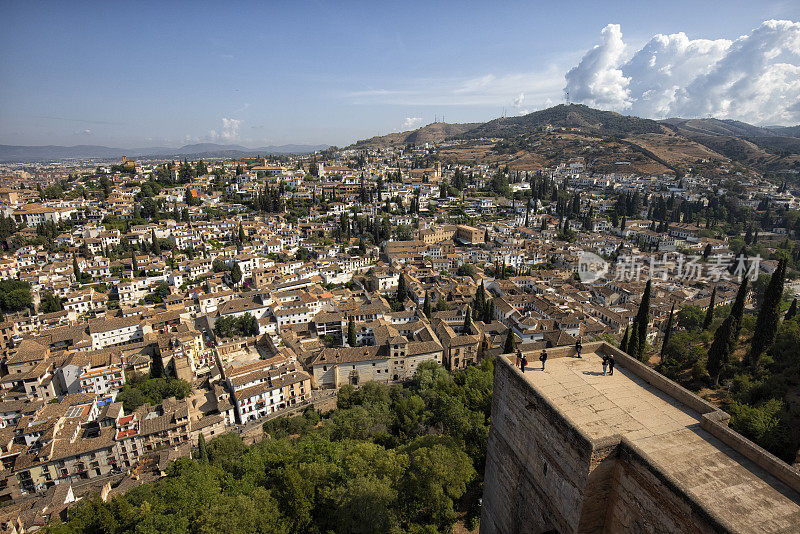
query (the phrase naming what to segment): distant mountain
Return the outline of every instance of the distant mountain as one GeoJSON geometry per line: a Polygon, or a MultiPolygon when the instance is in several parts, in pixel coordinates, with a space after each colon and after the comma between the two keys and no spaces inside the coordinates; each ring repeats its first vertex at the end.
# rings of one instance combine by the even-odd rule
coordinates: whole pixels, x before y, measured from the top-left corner
{"type": "Polygon", "coordinates": [[[736,137],[777,137],[787,135],[778,129],[772,128],[772,129],[752,125],[740,121],[730,120],[722,120],[713,118],[693,119],[670,118],[658,121],[675,129],[703,134],[718,135],[724,135],[736,137]]]}
{"type": "Polygon", "coordinates": [[[800,125],[796,126],[786,127],[773,127],[769,129],[784,136],[796,137],[800,138],[800,125]]]}
{"type": "Polygon", "coordinates": [[[45,146],[22,146],[0,145],[0,162],[22,162],[49,161],[67,159],[108,159],[119,158],[125,155],[131,157],[159,157],[182,156],[215,157],[231,157],[261,155],[305,154],[327,149],[330,145],[287,145],[250,148],[238,145],[225,145],[209,143],[203,143],[183,146],[179,148],[161,147],[153,147],[129,149],[90,145],[64,146],[49,145],[45,146]]]}

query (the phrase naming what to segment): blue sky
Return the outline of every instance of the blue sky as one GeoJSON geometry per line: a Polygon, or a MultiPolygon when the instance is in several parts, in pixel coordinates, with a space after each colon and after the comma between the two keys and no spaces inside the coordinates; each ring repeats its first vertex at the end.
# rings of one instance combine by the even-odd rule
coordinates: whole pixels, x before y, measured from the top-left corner
{"type": "MultiPolygon", "coordinates": [[[[389,6],[379,2],[5,2],[0,3],[0,51],[0,144],[97,144],[127,147],[170,146],[209,141],[257,146],[291,143],[326,143],[344,145],[361,138],[416,127],[443,115],[448,122],[484,121],[498,116],[540,109],[563,101],[564,76],[601,38],[601,30],[611,23],[620,25],[628,57],[656,35],[683,32],[691,39],[738,39],[769,19],[800,20],[800,3],[796,2],[644,2],[404,2],[389,6]]],[[[577,82],[590,84],[592,72],[577,82]]]]}

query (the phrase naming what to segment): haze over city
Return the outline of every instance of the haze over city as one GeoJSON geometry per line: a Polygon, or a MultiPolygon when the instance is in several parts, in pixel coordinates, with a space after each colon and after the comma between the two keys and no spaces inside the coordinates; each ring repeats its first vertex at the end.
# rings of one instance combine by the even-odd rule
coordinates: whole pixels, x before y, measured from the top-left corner
{"type": "Polygon", "coordinates": [[[365,2],[273,3],[136,2],[130,4],[85,1],[80,7],[61,2],[5,2],[0,9],[4,25],[0,43],[5,58],[0,68],[0,143],[13,145],[88,144],[135,148],[211,142],[252,147],[290,143],[346,145],[364,137],[415,128],[434,121],[475,122],[530,112],[564,102],[566,88],[570,101],[649,118],[677,116],[731,118],[761,125],[794,125],[800,121],[800,6],[795,2],[678,2],[648,7],[611,1],[598,10],[592,2],[552,3],[513,2],[463,4],[408,2],[392,6],[365,2]]]}

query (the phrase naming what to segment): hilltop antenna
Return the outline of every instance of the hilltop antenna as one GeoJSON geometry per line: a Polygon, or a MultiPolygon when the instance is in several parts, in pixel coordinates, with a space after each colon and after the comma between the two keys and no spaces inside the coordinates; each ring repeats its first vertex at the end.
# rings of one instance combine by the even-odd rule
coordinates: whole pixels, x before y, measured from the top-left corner
{"type": "Polygon", "coordinates": [[[570,99],[569,90],[565,89],[564,92],[565,103],[568,105],[570,104],[570,99]]]}

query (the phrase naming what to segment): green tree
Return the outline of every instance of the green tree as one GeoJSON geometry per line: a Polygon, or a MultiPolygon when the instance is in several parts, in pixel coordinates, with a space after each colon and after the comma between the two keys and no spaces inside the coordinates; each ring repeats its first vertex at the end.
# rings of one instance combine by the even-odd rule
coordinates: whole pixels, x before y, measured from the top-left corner
{"type": "Polygon", "coordinates": [[[405,278],[402,272],[400,272],[398,280],[398,286],[396,294],[396,300],[401,303],[405,302],[407,295],[407,291],[405,278]]]}
{"type": "Polygon", "coordinates": [[[503,351],[504,354],[510,354],[515,352],[516,345],[515,342],[513,330],[509,328],[506,338],[503,351]]]}
{"type": "Polygon", "coordinates": [[[759,311],[751,347],[747,357],[748,363],[754,368],[763,353],[767,350],[774,340],[776,335],[780,318],[779,313],[781,301],[783,294],[784,279],[786,270],[786,259],[781,259],[768,284],[761,307],[759,311]]]}
{"type": "Polygon", "coordinates": [[[348,345],[351,347],[357,347],[357,341],[355,323],[353,314],[349,316],[348,323],[348,335],[347,333],[348,345]]]}
{"type": "Polygon", "coordinates": [[[646,342],[647,329],[649,321],[649,314],[651,287],[651,280],[647,280],[644,292],[636,318],[636,323],[637,330],[635,340],[636,338],[637,344],[631,348],[636,352],[633,355],[638,359],[643,360],[645,356],[644,353],[646,342]]]}
{"type": "Polygon", "coordinates": [[[55,296],[53,292],[49,290],[43,292],[40,302],[39,311],[41,313],[51,313],[63,310],[63,302],[61,298],[55,296]]]}
{"type": "Polygon", "coordinates": [[[165,377],[165,370],[163,362],[161,355],[157,353],[152,356],[152,360],[150,372],[150,377],[156,379],[165,377]]]}
{"type": "Polygon", "coordinates": [[[161,249],[159,242],[157,236],[156,238],[155,230],[151,230],[151,238],[153,254],[156,256],[160,256],[162,252],[161,249]]]}
{"type": "MultiPolygon", "coordinates": [[[[626,325],[626,328],[623,336],[619,346],[620,350],[626,353],[630,353],[628,351],[629,329],[629,325],[626,325]]],[[[665,346],[666,344],[666,339],[664,344],[665,346]]]]}
{"type": "Polygon", "coordinates": [[[715,303],[717,286],[714,286],[710,299],[706,314],[703,323],[703,328],[704,330],[708,329],[711,325],[713,321],[714,317],[714,309],[715,303]]]}
{"type": "Polygon", "coordinates": [[[675,306],[673,302],[671,309],[665,329],[663,342],[660,355],[663,360],[665,349],[669,342],[671,336],[672,330],[674,311],[675,306]]]}
{"type": "Polygon", "coordinates": [[[232,281],[234,285],[238,284],[242,279],[242,272],[237,261],[234,261],[230,272],[230,276],[232,281]]]}
{"type": "Polygon", "coordinates": [[[721,372],[729,362],[732,354],[738,342],[739,332],[747,290],[747,278],[744,278],[737,293],[734,303],[728,316],[717,329],[708,352],[706,368],[717,386],[718,385],[721,372]]]}
{"type": "Polygon", "coordinates": [[[696,331],[700,329],[704,322],[705,315],[702,309],[698,306],[690,305],[686,305],[677,313],[677,323],[679,327],[691,331],[696,331]]]}
{"type": "Polygon", "coordinates": [[[423,312],[425,315],[429,320],[431,319],[432,311],[431,304],[428,292],[426,289],[425,296],[425,297],[423,305],[423,312]]]}
{"type": "Polygon", "coordinates": [[[198,459],[202,462],[208,462],[208,453],[204,436],[201,432],[198,438],[198,459]]]}
{"type": "Polygon", "coordinates": [[[471,323],[471,318],[472,314],[469,305],[467,305],[467,309],[466,307],[464,322],[462,328],[464,332],[464,333],[469,334],[471,329],[470,327],[471,323]]]}
{"type": "Polygon", "coordinates": [[[791,303],[784,317],[784,320],[787,321],[793,319],[797,314],[797,298],[794,298],[791,303]]]}

